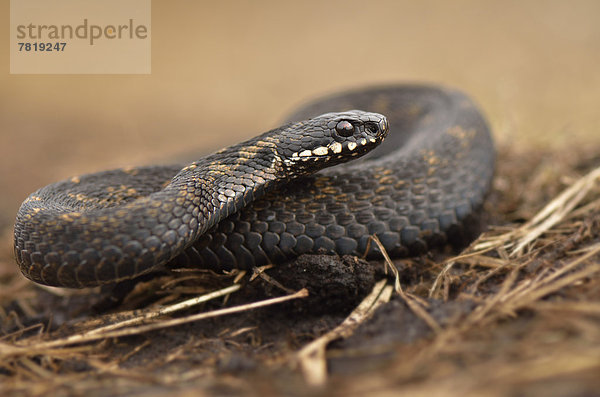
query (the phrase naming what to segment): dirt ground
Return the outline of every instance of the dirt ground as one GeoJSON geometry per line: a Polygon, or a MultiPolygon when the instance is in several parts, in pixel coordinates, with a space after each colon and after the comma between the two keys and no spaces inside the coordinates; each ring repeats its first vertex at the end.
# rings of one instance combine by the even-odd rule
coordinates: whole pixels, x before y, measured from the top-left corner
{"type": "MultiPolygon", "coordinates": [[[[176,0],[152,3],[152,75],[9,75],[8,50],[0,53],[4,71],[0,76],[0,277],[0,392],[4,395],[343,395],[583,396],[600,395],[600,170],[600,23],[600,1],[443,1],[303,2],[296,4],[272,1],[214,3],[176,0]],[[451,251],[396,262],[401,289],[392,292],[378,281],[394,282],[381,261],[368,263],[358,258],[304,257],[256,275],[219,275],[181,268],[123,291],[123,302],[110,301],[119,291],[42,289],[19,276],[12,254],[12,220],[22,200],[36,188],[71,175],[121,166],[159,162],[228,145],[273,127],[297,104],[335,89],[397,81],[442,83],[469,92],[487,115],[499,148],[497,174],[484,211],[489,232],[456,261],[451,251]],[[165,307],[223,288],[227,296],[164,314],[165,307]],[[195,315],[254,302],[275,304],[191,322],[195,315]],[[324,334],[324,342],[325,350],[309,343],[324,334]],[[307,299],[292,294],[307,288],[307,299]],[[285,302],[269,301],[288,296],[285,302]]],[[[9,1],[2,1],[0,11],[8,21],[9,1]]],[[[1,42],[8,46],[8,29],[0,34],[1,42]]]]}

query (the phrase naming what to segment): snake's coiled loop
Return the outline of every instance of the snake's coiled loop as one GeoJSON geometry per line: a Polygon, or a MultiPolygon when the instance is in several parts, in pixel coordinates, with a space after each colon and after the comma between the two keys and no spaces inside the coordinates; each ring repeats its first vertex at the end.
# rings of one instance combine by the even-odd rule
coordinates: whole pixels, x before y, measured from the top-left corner
{"type": "Polygon", "coordinates": [[[109,171],[77,177],[45,187],[32,194],[21,206],[15,226],[15,256],[23,273],[35,282],[66,287],[83,287],[113,282],[143,274],[164,265],[196,266],[217,269],[244,268],[282,261],[304,253],[364,254],[370,234],[376,234],[390,255],[405,256],[420,253],[453,240],[461,233],[463,223],[482,203],[490,184],[494,168],[494,147],[486,122],[469,98],[457,91],[437,87],[397,85],[357,90],[331,96],[307,105],[289,118],[292,122],[249,141],[228,148],[186,166],[151,166],[109,171]],[[362,158],[314,173],[321,168],[361,156],[378,144],[387,133],[386,142],[362,158]],[[349,109],[362,109],[378,113],[368,113],[349,109]],[[347,112],[317,116],[324,112],[347,112]]]}

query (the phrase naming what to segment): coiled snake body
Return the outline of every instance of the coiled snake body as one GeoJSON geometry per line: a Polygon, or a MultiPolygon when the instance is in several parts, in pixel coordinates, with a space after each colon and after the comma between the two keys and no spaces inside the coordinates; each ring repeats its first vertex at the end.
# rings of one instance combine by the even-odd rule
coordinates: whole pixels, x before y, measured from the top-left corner
{"type": "Polygon", "coordinates": [[[50,285],[69,287],[88,287],[135,277],[171,263],[217,269],[244,268],[282,261],[304,253],[363,254],[370,235],[376,234],[389,254],[396,256],[412,255],[446,243],[474,210],[481,206],[493,174],[494,148],[485,120],[470,100],[459,92],[438,87],[398,85],[357,90],[328,97],[305,106],[290,117],[293,122],[248,141],[225,149],[186,166],[153,166],[109,171],[77,177],[42,188],[28,197],[20,208],[15,225],[15,255],[22,272],[33,281],[50,285]],[[362,156],[379,144],[387,133],[385,142],[362,159],[318,171],[322,168],[362,156]],[[364,109],[374,113],[349,110],[364,109]]]}

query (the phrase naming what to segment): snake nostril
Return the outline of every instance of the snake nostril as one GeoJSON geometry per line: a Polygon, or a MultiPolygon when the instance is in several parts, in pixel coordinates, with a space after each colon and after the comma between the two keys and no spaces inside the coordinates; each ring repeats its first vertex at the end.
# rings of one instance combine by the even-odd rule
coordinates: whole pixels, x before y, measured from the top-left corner
{"type": "Polygon", "coordinates": [[[365,124],[365,130],[369,133],[374,135],[378,133],[379,129],[379,126],[375,123],[370,122],[365,124]]]}

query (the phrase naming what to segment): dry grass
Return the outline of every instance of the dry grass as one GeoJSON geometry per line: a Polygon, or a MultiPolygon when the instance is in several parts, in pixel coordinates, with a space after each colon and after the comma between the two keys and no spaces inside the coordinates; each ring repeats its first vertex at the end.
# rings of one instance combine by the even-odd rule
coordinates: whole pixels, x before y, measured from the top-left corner
{"type": "MultiPolygon", "coordinates": [[[[190,286],[206,275],[183,273],[161,284],[169,287],[148,308],[71,321],[50,332],[48,323],[26,321],[35,315],[39,291],[22,281],[2,285],[2,325],[13,324],[13,330],[0,339],[0,389],[9,394],[40,395],[49,393],[103,395],[109,387],[115,395],[146,391],[159,395],[177,390],[183,395],[199,389],[216,393],[285,395],[290,387],[307,395],[326,388],[330,394],[391,395],[504,395],[518,392],[522,395],[567,395],[600,390],[600,271],[600,168],[589,167],[598,161],[590,155],[553,157],[564,166],[563,178],[539,178],[528,162],[544,163],[544,157],[524,159],[519,167],[513,165],[518,156],[502,153],[495,188],[487,209],[501,226],[494,226],[458,256],[438,261],[427,259],[415,282],[401,283],[403,273],[396,273],[394,283],[377,282],[372,293],[338,326],[323,328],[321,338],[305,334],[286,323],[291,328],[270,341],[262,340],[251,318],[248,310],[306,296],[305,291],[236,306],[224,299],[213,312],[192,313],[191,308],[207,306],[209,300],[240,293],[239,280],[250,278],[242,274],[227,276],[222,289],[208,293],[206,285],[190,286]],[[391,299],[404,303],[400,307],[414,314],[414,322],[424,324],[423,332],[410,343],[378,343],[378,335],[360,334],[362,324],[368,324],[391,299]],[[187,323],[225,314],[242,320],[206,330],[218,332],[210,336],[190,334],[157,353],[152,353],[161,342],[160,333],[187,323]],[[219,369],[218,361],[231,352],[230,346],[245,351],[258,366],[232,373],[219,369]],[[328,381],[328,363],[358,357],[372,360],[357,371],[335,370],[328,381]],[[434,304],[469,303],[469,310],[441,319],[434,313],[434,304]],[[221,343],[207,360],[193,361],[194,352],[216,342],[221,343]],[[352,343],[351,336],[357,334],[373,343],[352,343]],[[510,223],[511,219],[522,220],[537,204],[538,210],[525,221],[510,223]],[[525,194],[532,182],[539,186],[535,194],[525,194]],[[347,337],[350,345],[330,344],[347,337]],[[550,193],[554,196],[543,206],[542,199],[550,193]],[[385,358],[376,359],[373,371],[373,358],[385,352],[385,358]],[[296,335],[294,344],[289,342],[290,333],[296,335]]],[[[269,278],[267,268],[253,274],[272,283],[276,290],[290,290],[269,278]]],[[[387,266],[393,271],[403,264],[387,259],[387,266]]],[[[395,329],[381,329],[381,333],[403,332],[395,329]]]]}

